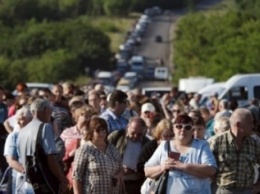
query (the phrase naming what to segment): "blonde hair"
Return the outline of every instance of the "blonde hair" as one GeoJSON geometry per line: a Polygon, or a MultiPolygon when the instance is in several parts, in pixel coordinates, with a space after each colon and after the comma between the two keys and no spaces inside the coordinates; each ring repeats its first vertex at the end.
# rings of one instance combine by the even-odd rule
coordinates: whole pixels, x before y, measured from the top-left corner
{"type": "Polygon", "coordinates": [[[185,108],[184,104],[180,101],[178,101],[180,100],[176,101],[173,105],[171,109],[173,109],[173,107],[178,106],[182,113],[185,113],[185,108]]]}
{"type": "Polygon", "coordinates": [[[221,133],[230,129],[230,121],[228,117],[221,117],[217,118],[214,122],[214,131],[217,135],[217,133],[221,133]]]}
{"type": "Polygon", "coordinates": [[[80,114],[85,113],[87,113],[88,114],[90,118],[94,115],[95,115],[95,111],[94,110],[91,106],[87,105],[84,105],[80,107],[74,110],[76,111],[74,112],[76,116],[75,115],[75,120],[77,121],[80,114]]]}
{"type": "Polygon", "coordinates": [[[162,119],[156,126],[155,130],[153,132],[153,136],[156,140],[160,140],[161,138],[162,132],[166,129],[171,129],[173,128],[172,123],[172,122],[167,119],[162,119]]]}

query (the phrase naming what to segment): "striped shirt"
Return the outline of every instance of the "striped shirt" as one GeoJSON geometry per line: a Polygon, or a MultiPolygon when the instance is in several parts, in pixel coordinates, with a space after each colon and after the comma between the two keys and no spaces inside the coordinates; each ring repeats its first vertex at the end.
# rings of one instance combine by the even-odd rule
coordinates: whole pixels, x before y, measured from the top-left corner
{"type": "Polygon", "coordinates": [[[226,188],[247,189],[252,187],[254,178],[254,168],[255,164],[260,162],[260,144],[256,140],[249,136],[245,138],[241,149],[237,149],[235,141],[232,134],[230,130],[218,136],[210,142],[210,147],[216,159],[219,170],[217,176],[217,184],[219,187],[226,188]]]}

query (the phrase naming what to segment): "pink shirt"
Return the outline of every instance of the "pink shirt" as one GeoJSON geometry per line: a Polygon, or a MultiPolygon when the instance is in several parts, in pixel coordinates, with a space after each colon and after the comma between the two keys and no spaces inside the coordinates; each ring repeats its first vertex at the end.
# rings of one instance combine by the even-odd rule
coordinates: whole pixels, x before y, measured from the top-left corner
{"type": "Polygon", "coordinates": [[[66,148],[70,143],[71,145],[71,141],[77,139],[81,139],[82,137],[81,133],[80,132],[77,128],[76,126],[72,126],[74,127],[67,128],[62,132],[61,136],[60,136],[63,141],[64,141],[65,145],[66,148]]]}

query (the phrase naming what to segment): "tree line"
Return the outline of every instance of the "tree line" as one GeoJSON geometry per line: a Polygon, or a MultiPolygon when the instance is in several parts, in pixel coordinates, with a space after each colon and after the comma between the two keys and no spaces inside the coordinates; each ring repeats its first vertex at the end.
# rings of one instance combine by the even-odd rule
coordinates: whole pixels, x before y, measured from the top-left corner
{"type": "Polygon", "coordinates": [[[110,39],[102,30],[95,27],[90,23],[91,17],[106,16],[120,17],[127,16],[130,12],[135,11],[143,12],[145,8],[157,5],[163,8],[172,9],[185,5],[186,1],[180,0],[5,0],[0,2],[0,84],[8,88],[13,88],[17,82],[49,82],[54,83],[63,80],[72,80],[81,75],[85,75],[85,70],[89,70],[90,74],[97,69],[113,70],[113,66],[112,61],[113,55],[110,50],[110,39]]]}
{"type": "Polygon", "coordinates": [[[235,74],[252,73],[260,72],[260,64],[259,66],[260,57],[259,53],[260,49],[260,1],[256,0],[249,1],[245,0],[236,0],[236,6],[235,8],[224,13],[214,14],[209,16],[201,13],[193,13],[186,16],[180,21],[174,42],[174,57],[175,71],[174,80],[177,81],[180,77],[196,76],[201,75],[215,78],[216,81],[223,81],[235,74]]]}

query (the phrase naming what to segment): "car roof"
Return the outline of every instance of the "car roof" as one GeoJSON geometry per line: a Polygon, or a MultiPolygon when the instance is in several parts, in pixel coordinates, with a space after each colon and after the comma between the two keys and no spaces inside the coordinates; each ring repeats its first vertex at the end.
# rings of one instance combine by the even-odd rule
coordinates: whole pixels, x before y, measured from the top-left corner
{"type": "Polygon", "coordinates": [[[124,77],[127,77],[130,76],[128,77],[133,76],[137,76],[137,73],[135,72],[126,72],[124,75],[124,77]]]}
{"type": "Polygon", "coordinates": [[[143,56],[133,56],[131,59],[132,63],[133,61],[136,62],[143,62],[144,58],[143,56]]]}

